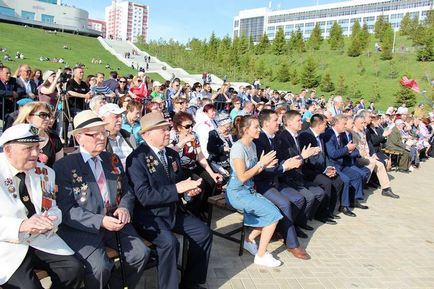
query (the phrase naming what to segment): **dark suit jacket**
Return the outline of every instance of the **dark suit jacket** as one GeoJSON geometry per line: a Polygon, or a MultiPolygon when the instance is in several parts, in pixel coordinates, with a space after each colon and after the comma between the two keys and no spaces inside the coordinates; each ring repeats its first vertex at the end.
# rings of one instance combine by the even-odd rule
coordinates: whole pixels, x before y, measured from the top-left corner
{"type": "MultiPolygon", "coordinates": [[[[356,149],[346,156],[344,156],[344,164],[347,166],[355,165],[357,164],[356,159],[360,157],[361,157],[360,154],[359,150],[356,147],[356,149]]],[[[342,132],[344,133],[341,133],[341,141],[343,146],[346,146],[349,142],[350,140],[354,142],[352,133],[350,132],[347,134],[346,132],[342,132]]]]}
{"type": "MultiPolygon", "coordinates": [[[[299,150],[298,150],[294,139],[288,130],[284,129],[277,137],[277,156],[280,162],[284,161],[295,156],[301,156],[299,150]]],[[[280,182],[289,186],[295,188],[303,187],[304,185],[302,170],[301,168],[296,168],[298,169],[293,169],[285,172],[279,179],[280,182]]]]}
{"type": "Polygon", "coordinates": [[[220,137],[217,131],[212,129],[209,133],[208,143],[207,144],[207,148],[209,155],[208,160],[214,162],[218,162],[216,163],[227,161],[229,160],[229,153],[224,151],[224,142],[220,137]]]}
{"type": "Polygon", "coordinates": [[[344,140],[342,140],[343,137],[341,136],[341,141],[339,144],[336,136],[334,131],[332,128],[328,128],[324,135],[324,141],[327,159],[327,164],[336,168],[336,170],[340,171],[346,166],[351,165],[350,160],[350,154],[347,147],[344,144],[344,140]]]}
{"type": "Polygon", "coordinates": [[[176,211],[182,204],[176,189],[176,183],[185,178],[181,168],[179,154],[170,148],[166,148],[166,157],[168,165],[169,175],[165,171],[164,167],[159,158],[148,145],[144,142],[135,149],[128,157],[126,161],[126,167],[130,191],[136,196],[136,202],[134,212],[134,223],[143,226],[157,230],[161,227],[164,228],[173,228],[175,223],[176,211]]]}
{"type": "Polygon", "coordinates": [[[17,92],[18,87],[16,83],[16,78],[12,77],[11,76],[7,84],[6,85],[2,82],[4,81],[0,81],[0,98],[8,97],[12,97],[13,95],[13,91],[17,92]]]}
{"type": "MultiPolygon", "coordinates": [[[[126,143],[133,149],[135,149],[137,146],[136,139],[135,141],[134,135],[123,129],[121,129],[120,132],[121,136],[125,139],[126,143]]],[[[107,139],[106,150],[108,152],[113,153],[113,150],[109,141],[107,139]]]]}
{"type": "MultiPolygon", "coordinates": [[[[104,203],[99,188],[89,164],[84,162],[82,155],[77,150],[54,163],[54,169],[56,173],[56,184],[58,185],[57,204],[62,211],[63,219],[58,232],[59,236],[75,251],[85,258],[89,255],[99,246],[103,239],[101,223],[104,216],[104,203]]],[[[127,178],[124,172],[120,161],[117,156],[107,152],[102,152],[100,155],[110,197],[111,201],[116,204],[116,198],[121,197],[118,207],[126,208],[132,214],[134,203],[134,196],[129,190],[127,178]],[[118,161],[113,162],[112,156],[118,161]],[[118,193],[118,186],[121,187],[118,193]]],[[[132,226],[125,226],[122,230],[128,234],[135,234],[134,230],[132,226]]]]}
{"type": "MultiPolygon", "coordinates": [[[[306,179],[312,181],[318,174],[322,174],[325,170],[327,166],[326,160],[325,147],[323,140],[322,135],[320,135],[320,139],[322,148],[322,151],[318,154],[310,157],[304,161],[304,165],[302,167],[302,172],[306,179]]],[[[304,147],[309,145],[312,147],[318,147],[318,143],[316,138],[311,129],[307,129],[301,133],[298,138],[300,145],[300,147],[304,147]]]]}
{"type": "Polygon", "coordinates": [[[386,143],[386,138],[383,136],[384,130],[381,126],[377,127],[371,126],[368,127],[369,137],[370,139],[375,153],[377,153],[381,151],[383,147],[386,143]]]}
{"type": "MultiPolygon", "coordinates": [[[[278,176],[283,173],[283,168],[280,164],[272,168],[263,170],[261,173],[254,176],[254,181],[256,188],[256,192],[263,194],[269,189],[273,187],[278,187],[278,176]]],[[[259,138],[254,140],[256,148],[258,159],[258,161],[262,153],[266,154],[272,150],[276,150],[278,148],[272,148],[269,140],[267,136],[264,132],[261,132],[259,138]]],[[[274,141],[276,144],[277,140],[276,136],[274,141]]]]}
{"type": "MultiPolygon", "coordinates": [[[[18,96],[20,98],[28,97],[28,95],[26,91],[24,83],[21,79],[22,78],[17,77],[16,79],[18,96]]],[[[38,93],[36,84],[33,79],[30,79],[31,92],[36,96],[38,93]]]]}

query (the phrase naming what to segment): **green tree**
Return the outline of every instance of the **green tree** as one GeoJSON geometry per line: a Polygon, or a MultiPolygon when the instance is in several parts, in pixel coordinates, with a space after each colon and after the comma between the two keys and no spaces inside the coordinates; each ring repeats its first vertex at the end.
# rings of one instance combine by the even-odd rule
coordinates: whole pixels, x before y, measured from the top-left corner
{"type": "Polygon", "coordinates": [[[390,23],[386,23],[381,40],[381,47],[382,49],[380,57],[383,60],[391,60],[393,57],[392,51],[393,47],[393,44],[394,32],[390,23]]]}
{"type": "Polygon", "coordinates": [[[284,54],[286,42],[284,32],[282,27],[279,27],[279,28],[276,33],[275,36],[274,40],[273,40],[271,48],[274,55],[280,55],[284,54]]]}
{"type": "Polygon", "coordinates": [[[329,73],[326,73],[321,82],[320,89],[321,87],[321,91],[326,92],[331,92],[335,90],[335,86],[333,82],[329,73]]]}
{"type": "Polygon", "coordinates": [[[406,104],[407,107],[413,107],[416,103],[416,94],[410,89],[406,87],[402,86],[401,86],[399,90],[394,94],[395,100],[396,105],[399,106],[403,104],[406,104]]]}
{"type": "MultiPolygon", "coordinates": [[[[221,41],[218,48],[217,55],[217,59],[216,57],[217,63],[228,63],[229,61],[229,53],[231,46],[231,39],[228,37],[230,36],[225,36],[221,41]]],[[[214,59],[214,57],[210,58],[213,59],[214,59]]]]}
{"type": "Polygon", "coordinates": [[[247,53],[249,50],[249,41],[245,34],[243,32],[240,38],[239,49],[239,54],[243,55],[247,53]]]}
{"type": "Polygon", "coordinates": [[[216,53],[217,55],[217,50],[219,45],[219,41],[217,37],[216,37],[214,32],[212,32],[212,33],[209,40],[207,44],[207,57],[211,57],[209,58],[215,57],[216,53]]]}
{"type": "Polygon", "coordinates": [[[400,23],[400,29],[399,31],[402,36],[410,35],[411,27],[411,18],[409,12],[407,12],[402,19],[400,23]]]}
{"type": "Polygon", "coordinates": [[[342,29],[340,25],[336,22],[335,21],[331,28],[330,33],[330,35],[328,41],[332,50],[342,50],[344,47],[344,39],[342,29]]]}
{"type": "Polygon", "coordinates": [[[381,40],[382,38],[383,33],[386,25],[387,25],[387,22],[384,15],[379,15],[381,16],[377,16],[377,20],[376,20],[374,28],[375,36],[376,38],[381,40]]]}
{"type": "Polygon", "coordinates": [[[307,88],[311,88],[318,87],[318,86],[320,82],[320,77],[317,73],[317,65],[315,61],[312,57],[308,57],[301,73],[301,83],[303,87],[307,88]]]}
{"type": "Polygon", "coordinates": [[[254,51],[254,44],[253,35],[250,35],[249,40],[249,51],[254,51]]]}
{"type": "Polygon", "coordinates": [[[357,71],[359,75],[363,75],[366,71],[366,69],[361,58],[360,57],[357,67],[357,71]]]}
{"type": "Polygon", "coordinates": [[[361,34],[361,29],[360,24],[357,20],[352,27],[351,42],[350,47],[349,47],[347,52],[348,56],[353,57],[357,57],[361,55],[362,51],[362,46],[360,34],[361,34]]]}
{"type": "Polygon", "coordinates": [[[296,30],[298,31],[293,31],[291,34],[288,44],[289,50],[292,51],[301,53],[305,51],[305,45],[302,33],[300,29],[296,30]]]}
{"type": "Polygon", "coordinates": [[[291,84],[296,85],[298,84],[300,80],[298,76],[298,73],[296,68],[295,68],[290,71],[289,76],[291,84]]]}
{"type": "Polygon", "coordinates": [[[323,40],[319,23],[317,22],[313,30],[312,31],[308,41],[308,45],[311,49],[315,50],[319,50],[321,43],[323,40]]]}
{"type": "Polygon", "coordinates": [[[259,43],[255,46],[255,52],[257,55],[261,55],[265,53],[268,49],[270,45],[269,39],[267,34],[265,32],[260,39],[259,43]]]}
{"type": "Polygon", "coordinates": [[[347,92],[348,86],[347,87],[345,79],[343,75],[339,75],[339,76],[337,84],[336,91],[335,91],[337,95],[343,95],[347,92]]]}
{"type": "Polygon", "coordinates": [[[255,68],[255,73],[256,77],[263,78],[265,77],[266,68],[265,63],[263,59],[259,59],[261,60],[257,61],[255,68]]]}
{"type": "Polygon", "coordinates": [[[362,50],[366,50],[368,48],[370,41],[370,35],[368,26],[366,22],[363,25],[362,29],[360,33],[360,41],[362,50]]]}
{"type": "Polygon", "coordinates": [[[287,63],[285,62],[283,62],[279,67],[278,71],[277,72],[277,80],[284,83],[289,81],[289,68],[287,63]]]}

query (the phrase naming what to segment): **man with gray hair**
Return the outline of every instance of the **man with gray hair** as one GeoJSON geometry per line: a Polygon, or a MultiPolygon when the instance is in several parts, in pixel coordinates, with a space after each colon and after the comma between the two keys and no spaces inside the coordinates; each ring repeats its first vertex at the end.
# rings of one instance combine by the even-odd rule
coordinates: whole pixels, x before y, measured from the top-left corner
{"type": "Polygon", "coordinates": [[[333,99],[332,105],[329,109],[330,113],[331,111],[332,116],[336,116],[337,115],[342,114],[343,101],[342,96],[335,96],[333,99]]]}

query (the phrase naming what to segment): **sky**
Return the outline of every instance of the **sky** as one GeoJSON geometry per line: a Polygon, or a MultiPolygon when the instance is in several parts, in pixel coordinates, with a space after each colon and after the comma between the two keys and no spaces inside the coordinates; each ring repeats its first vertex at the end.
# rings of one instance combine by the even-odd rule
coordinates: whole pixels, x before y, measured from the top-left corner
{"type": "MultiPolygon", "coordinates": [[[[136,0],[132,2],[148,5],[150,10],[149,21],[148,40],[157,40],[161,38],[165,40],[173,39],[183,43],[192,38],[204,39],[209,37],[213,31],[220,38],[226,35],[232,35],[232,26],[234,16],[238,15],[239,11],[245,9],[268,7],[270,2],[266,0],[184,0],[180,1],[172,0],[136,0]]],[[[62,0],[63,3],[87,10],[90,18],[104,20],[105,7],[111,5],[111,0],[62,0]]],[[[314,5],[340,2],[344,2],[341,0],[288,0],[284,1],[271,1],[271,9],[284,9],[314,5]]]]}

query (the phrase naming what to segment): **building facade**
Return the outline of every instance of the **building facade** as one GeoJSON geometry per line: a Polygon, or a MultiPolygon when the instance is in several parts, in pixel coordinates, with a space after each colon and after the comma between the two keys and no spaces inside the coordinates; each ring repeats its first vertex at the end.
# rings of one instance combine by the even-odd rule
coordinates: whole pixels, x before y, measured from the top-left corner
{"type": "Polygon", "coordinates": [[[101,20],[92,19],[88,19],[88,28],[94,30],[101,32],[101,35],[104,36],[106,35],[106,22],[101,20]]]}
{"type": "Polygon", "coordinates": [[[124,40],[129,40],[134,42],[138,41],[138,37],[142,37],[145,42],[147,37],[148,24],[149,10],[148,6],[128,1],[117,0],[113,0],[112,5],[105,8],[106,33],[106,37],[109,38],[124,40]]]}
{"type": "Polygon", "coordinates": [[[0,3],[0,19],[5,22],[20,23],[32,26],[42,27],[62,31],[67,31],[84,34],[95,35],[99,35],[98,31],[88,28],[88,17],[89,15],[87,11],[71,6],[62,5],[60,0],[28,0],[24,1],[10,0],[2,0],[0,3]]]}
{"type": "Polygon", "coordinates": [[[351,34],[353,24],[358,20],[362,26],[366,22],[371,33],[373,32],[375,23],[379,16],[383,15],[386,21],[390,22],[395,30],[399,29],[401,20],[407,12],[413,17],[418,17],[420,20],[426,17],[427,13],[434,6],[434,0],[354,0],[314,6],[310,6],[283,10],[273,10],[269,8],[264,8],[244,10],[240,11],[238,16],[234,17],[233,26],[233,37],[244,35],[253,37],[254,42],[258,42],[263,34],[266,33],[270,40],[274,39],[275,34],[280,27],[284,29],[285,37],[290,38],[291,32],[300,30],[305,38],[308,38],[316,24],[319,23],[323,37],[328,38],[330,30],[334,22],[338,22],[347,36],[351,34]]]}

